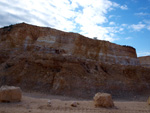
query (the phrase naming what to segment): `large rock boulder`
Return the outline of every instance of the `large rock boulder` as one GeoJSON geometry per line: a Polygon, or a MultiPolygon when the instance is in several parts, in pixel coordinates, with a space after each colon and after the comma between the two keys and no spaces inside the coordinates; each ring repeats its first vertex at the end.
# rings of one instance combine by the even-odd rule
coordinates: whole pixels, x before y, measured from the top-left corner
{"type": "Polygon", "coordinates": [[[112,94],[104,93],[96,93],[94,97],[94,101],[95,107],[113,107],[114,105],[111,95],[112,94]]]}
{"type": "Polygon", "coordinates": [[[148,103],[150,106],[150,96],[148,99],[148,103]]]}
{"type": "Polygon", "coordinates": [[[0,89],[0,102],[17,102],[21,101],[22,95],[21,89],[19,87],[9,86],[2,86],[0,89]]]}

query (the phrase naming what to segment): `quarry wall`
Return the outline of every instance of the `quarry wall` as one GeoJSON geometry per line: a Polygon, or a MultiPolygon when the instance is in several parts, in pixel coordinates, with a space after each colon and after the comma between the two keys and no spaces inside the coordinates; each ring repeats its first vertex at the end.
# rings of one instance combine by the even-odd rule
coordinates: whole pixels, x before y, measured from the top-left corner
{"type": "Polygon", "coordinates": [[[150,72],[149,68],[141,67],[138,59],[136,54],[136,50],[132,47],[126,46],[122,46],[106,41],[96,40],[90,39],[79,34],[63,32],[55,29],[30,25],[23,23],[19,24],[3,27],[5,28],[0,28],[0,85],[13,85],[21,87],[24,90],[33,91],[33,90],[42,92],[43,93],[49,93],[53,94],[74,96],[78,97],[91,98],[95,93],[100,92],[106,92],[110,93],[114,96],[124,97],[123,95],[131,96],[131,93],[138,94],[149,94],[150,84],[150,72]]]}
{"type": "Polygon", "coordinates": [[[23,23],[22,24],[18,24],[13,26],[6,27],[2,29],[0,29],[0,42],[1,49],[3,48],[12,49],[16,49],[16,50],[21,48],[25,50],[43,50],[48,53],[55,53],[64,55],[68,56],[70,55],[82,58],[99,61],[99,62],[103,62],[111,64],[133,65],[139,65],[139,60],[137,59],[136,50],[132,47],[126,46],[122,46],[106,41],[99,40],[95,40],[88,38],[76,33],[69,33],[49,28],[34,26],[23,23]]]}
{"type": "Polygon", "coordinates": [[[146,67],[150,68],[150,56],[145,56],[141,57],[138,57],[139,60],[141,65],[145,67],[146,67]]]}

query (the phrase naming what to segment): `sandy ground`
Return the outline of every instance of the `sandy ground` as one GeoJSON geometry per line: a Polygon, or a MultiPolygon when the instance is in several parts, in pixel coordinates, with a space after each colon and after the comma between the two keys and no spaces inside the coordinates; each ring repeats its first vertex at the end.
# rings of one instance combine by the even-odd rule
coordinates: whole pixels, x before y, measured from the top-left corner
{"type": "Polygon", "coordinates": [[[0,113],[150,113],[150,105],[147,104],[147,102],[129,101],[124,101],[118,100],[120,101],[114,101],[115,107],[113,108],[95,108],[92,100],[79,100],[72,98],[60,96],[56,96],[33,93],[23,93],[22,101],[21,102],[13,103],[0,103],[0,113]],[[80,104],[76,107],[71,107],[71,103],[74,101],[75,101],[79,103],[80,104]],[[51,100],[51,106],[48,105],[48,101],[51,100]]]}

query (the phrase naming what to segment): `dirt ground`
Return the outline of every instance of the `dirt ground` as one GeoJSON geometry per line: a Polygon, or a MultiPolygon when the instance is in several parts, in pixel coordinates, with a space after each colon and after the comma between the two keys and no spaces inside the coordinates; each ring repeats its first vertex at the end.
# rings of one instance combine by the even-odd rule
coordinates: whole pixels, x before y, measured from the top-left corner
{"type": "Polygon", "coordinates": [[[88,100],[69,98],[70,97],[57,96],[41,94],[33,93],[23,93],[22,101],[21,102],[11,103],[0,103],[0,113],[150,113],[150,105],[147,104],[147,102],[137,101],[132,101],[118,100],[114,101],[115,107],[113,108],[95,108],[92,100],[88,100]],[[80,104],[76,107],[71,107],[71,103],[74,102],[74,101],[79,103],[80,104]],[[48,101],[50,100],[51,102],[51,106],[48,105],[48,101]]]}

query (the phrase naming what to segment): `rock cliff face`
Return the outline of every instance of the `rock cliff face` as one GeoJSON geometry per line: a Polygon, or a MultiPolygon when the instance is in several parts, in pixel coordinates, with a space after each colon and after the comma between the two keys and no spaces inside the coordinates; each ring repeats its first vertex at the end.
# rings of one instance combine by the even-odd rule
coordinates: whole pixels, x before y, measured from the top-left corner
{"type": "Polygon", "coordinates": [[[131,47],[127,46],[122,46],[111,43],[110,42],[90,39],[79,34],[72,33],[68,33],[49,28],[46,28],[28,25],[28,24],[23,23],[13,26],[6,27],[0,30],[0,35],[1,39],[0,42],[1,49],[4,48],[8,50],[18,50],[26,51],[30,50],[43,51],[43,52],[53,54],[51,53],[61,54],[64,56],[72,56],[87,59],[94,60],[106,63],[112,64],[133,65],[139,65],[139,61],[138,61],[135,49],[131,47]]]}
{"type": "Polygon", "coordinates": [[[114,44],[109,42],[103,41],[94,40],[90,39],[78,34],[72,33],[68,33],[49,28],[46,28],[34,26],[23,23],[24,24],[19,24],[2,28],[0,30],[0,85],[17,85],[24,89],[29,90],[33,90],[55,94],[67,95],[79,97],[93,97],[94,94],[98,92],[106,92],[110,93],[114,96],[128,95],[131,93],[144,93],[150,90],[150,70],[146,68],[140,66],[137,58],[135,49],[131,47],[127,47],[114,44]]]}
{"type": "Polygon", "coordinates": [[[137,58],[139,59],[141,65],[145,67],[149,67],[150,69],[150,56],[145,56],[137,58]]]}

